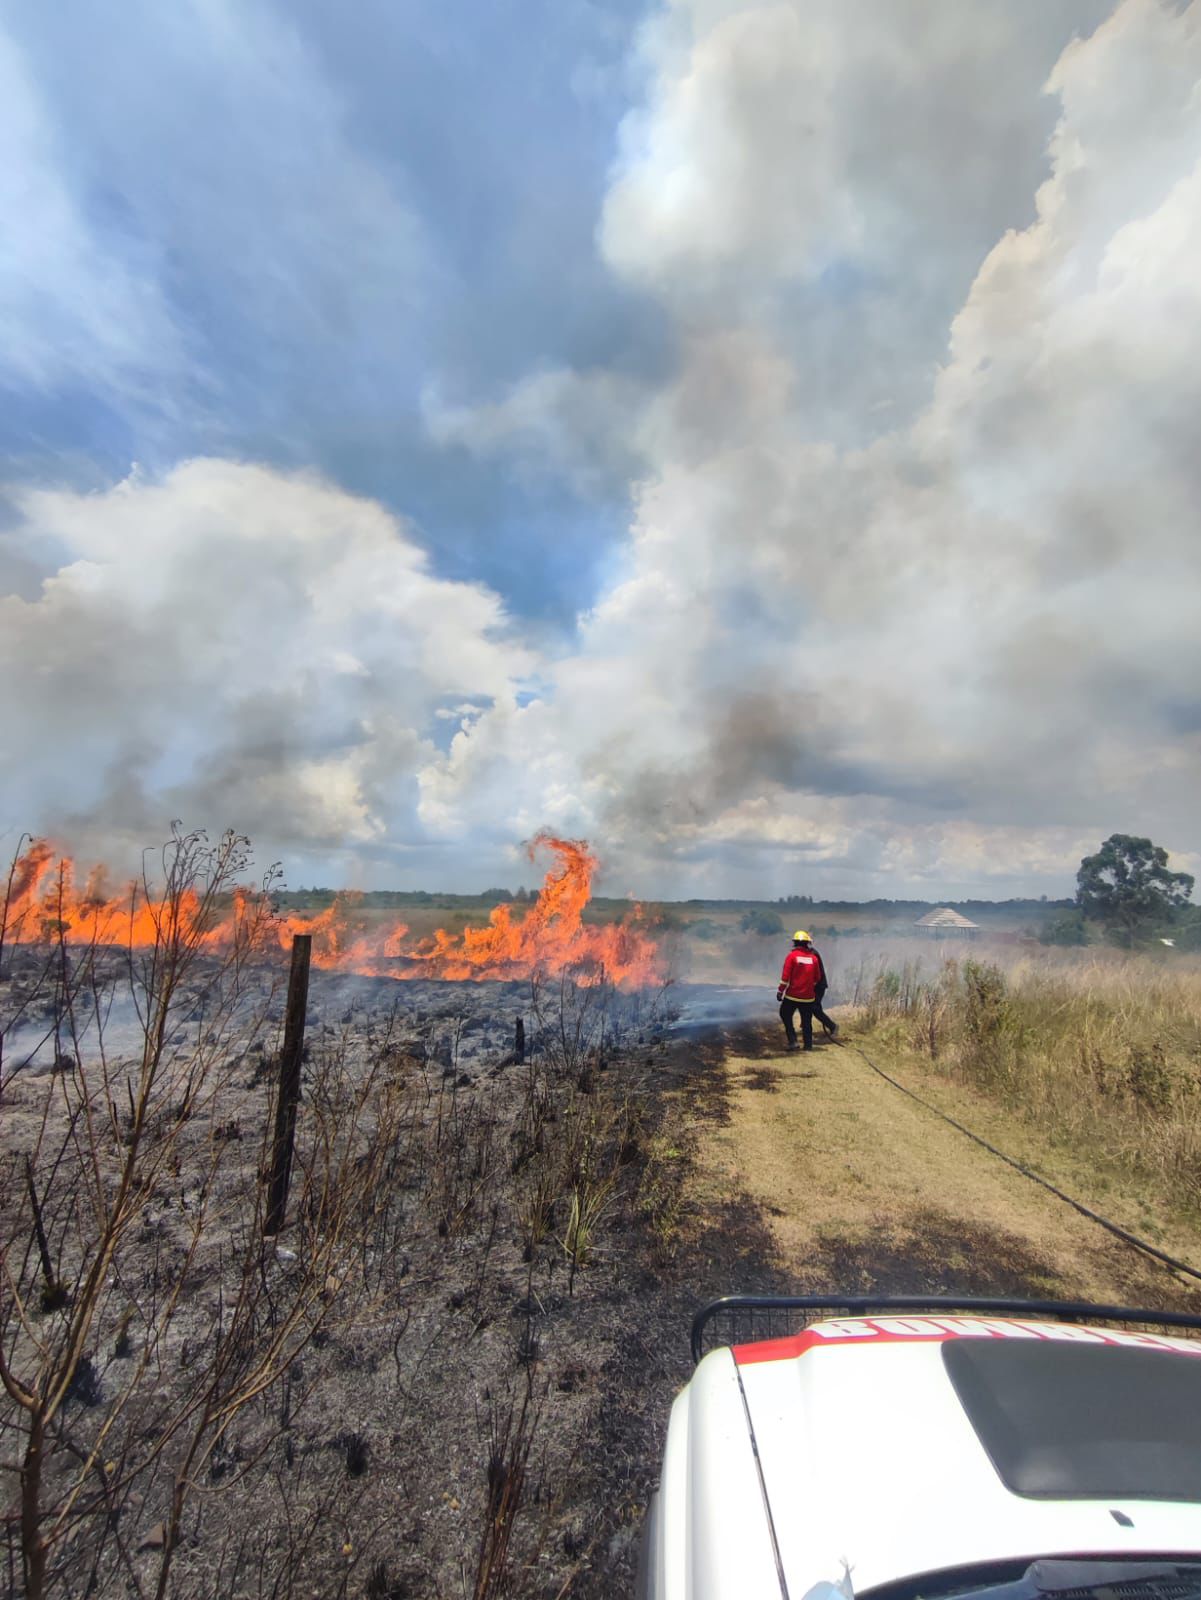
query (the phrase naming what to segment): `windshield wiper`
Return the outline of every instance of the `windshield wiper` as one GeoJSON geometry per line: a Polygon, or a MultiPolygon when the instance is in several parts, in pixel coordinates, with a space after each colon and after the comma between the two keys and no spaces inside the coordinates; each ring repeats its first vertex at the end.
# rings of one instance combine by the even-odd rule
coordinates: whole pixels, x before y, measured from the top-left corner
{"type": "Polygon", "coordinates": [[[959,1592],[960,1600],[1003,1600],[1201,1600],[1201,1563],[1191,1562],[1103,1559],[1091,1560],[1045,1559],[1033,1562],[1018,1580],[989,1587],[959,1592]]]}
{"type": "Polygon", "coordinates": [[[858,1600],[1201,1600],[1201,1561],[1190,1556],[1124,1559],[1109,1556],[1092,1559],[1044,1558],[1022,1567],[1021,1561],[996,1562],[930,1573],[877,1586],[865,1592],[858,1600]]]}

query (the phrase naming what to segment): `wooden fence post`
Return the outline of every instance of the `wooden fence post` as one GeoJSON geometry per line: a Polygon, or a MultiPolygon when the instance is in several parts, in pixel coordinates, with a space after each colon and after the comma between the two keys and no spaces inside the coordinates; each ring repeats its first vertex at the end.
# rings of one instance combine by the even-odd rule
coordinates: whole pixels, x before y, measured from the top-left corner
{"type": "Polygon", "coordinates": [[[267,1236],[277,1235],[282,1229],[287,1203],[294,1142],[297,1105],[299,1101],[312,938],[306,934],[293,937],[285,1017],[284,1037],[280,1058],[268,1198],[263,1232],[267,1236]]]}
{"type": "Polygon", "coordinates": [[[524,1063],[525,1055],[525,1032],[523,1019],[519,1016],[516,1020],[514,1055],[516,1063],[520,1064],[524,1063]]]}

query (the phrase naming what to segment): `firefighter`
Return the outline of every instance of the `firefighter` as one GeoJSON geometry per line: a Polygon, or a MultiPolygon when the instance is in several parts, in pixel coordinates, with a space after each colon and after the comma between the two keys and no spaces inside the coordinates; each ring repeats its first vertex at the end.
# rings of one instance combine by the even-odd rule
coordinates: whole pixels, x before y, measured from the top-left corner
{"type": "Polygon", "coordinates": [[[822,1001],[828,986],[823,963],[807,931],[798,930],[794,935],[792,948],[786,957],[777,995],[790,1051],[798,1048],[794,1024],[795,1012],[800,1011],[804,1050],[812,1050],[812,1025],[815,1014],[828,1037],[834,1037],[838,1027],[822,1008],[822,1001]]]}

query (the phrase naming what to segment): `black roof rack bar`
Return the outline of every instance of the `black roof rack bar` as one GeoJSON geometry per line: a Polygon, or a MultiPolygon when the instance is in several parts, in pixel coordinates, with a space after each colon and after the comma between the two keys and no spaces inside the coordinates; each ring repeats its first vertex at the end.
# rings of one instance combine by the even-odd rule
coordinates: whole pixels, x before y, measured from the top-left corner
{"type": "Polygon", "coordinates": [[[718,1317],[746,1312],[752,1324],[756,1313],[803,1312],[802,1327],[817,1319],[815,1313],[840,1312],[854,1317],[876,1313],[921,1312],[946,1315],[959,1313],[1051,1318],[1060,1320],[1133,1323],[1170,1328],[1201,1330],[1201,1313],[1151,1310],[1074,1301],[915,1295],[809,1295],[805,1296],[727,1296],[699,1309],[692,1320],[690,1345],[694,1364],[702,1358],[704,1331],[718,1317]]]}

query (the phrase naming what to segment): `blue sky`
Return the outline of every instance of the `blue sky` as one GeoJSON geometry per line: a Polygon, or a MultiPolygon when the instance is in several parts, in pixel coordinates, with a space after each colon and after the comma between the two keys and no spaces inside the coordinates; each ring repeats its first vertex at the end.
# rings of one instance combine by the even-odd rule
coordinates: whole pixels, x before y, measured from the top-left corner
{"type": "Polygon", "coordinates": [[[0,208],[0,674],[0,754],[10,779],[0,826],[50,831],[80,852],[128,861],[173,818],[245,831],[296,880],[458,887],[529,879],[521,843],[544,826],[593,839],[611,890],[653,894],[999,895],[1065,891],[1081,855],[1114,830],[1148,834],[1199,866],[1195,515],[1201,324],[1195,268],[1201,189],[1201,0],[1045,0],[1036,9],[914,0],[531,0],[331,4],[326,0],[134,0],[119,9],[17,2],[0,21],[0,208]]]}

